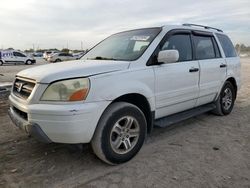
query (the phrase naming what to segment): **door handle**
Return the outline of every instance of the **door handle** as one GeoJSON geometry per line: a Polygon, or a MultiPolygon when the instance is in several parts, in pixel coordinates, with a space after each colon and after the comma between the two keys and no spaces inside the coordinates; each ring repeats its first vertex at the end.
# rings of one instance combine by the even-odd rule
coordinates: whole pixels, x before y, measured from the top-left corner
{"type": "Polygon", "coordinates": [[[199,70],[199,68],[192,68],[188,70],[190,71],[188,72],[198,72],[199,70]]]}
{"type": "Polygon", "coordinates": [[[225,64],[221,64],[220,67],[221,68],[227,67],[227,65],[225,64]]]}

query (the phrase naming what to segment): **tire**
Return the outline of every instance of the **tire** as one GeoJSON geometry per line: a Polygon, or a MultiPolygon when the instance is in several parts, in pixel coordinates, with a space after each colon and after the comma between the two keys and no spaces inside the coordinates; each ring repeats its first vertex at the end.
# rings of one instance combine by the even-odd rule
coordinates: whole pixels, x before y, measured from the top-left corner
{"type": "Polygon", "coordinates": [[[230,114],[234,106],[234,104],[236,97],[236,91],[234,87],[231,82],[227,81],[226,81],[221,91],[219,96],[215,102],[216,107],[212,112],[217,115],[221,116],[230,114]]]}
{"type": "Polygon", "coordinates": [[[127,162],[131,159],[138,153],[142,146],[146,137],[146,130],[147,125],[145,117],[142,111],[136,106],[129,103],[123,102],[117,102],[110,105],[105,111],[99,121],[94,135],[92,139],[91,144],[93,150],[97,157],[108,164],[115,165],[127,162]],[[126,125],[131,128],[128,130],[121,130],[126,129],[126,125]]]}
{"type": "Polygon", "coordinates": [[[56,59],[55,62],[61,62],[61,59],[56,59]]]}
{"type": "Polygon", "coordinates": [[[0,60],[0,66],[4,65],[3,64],[2,60],[1,62],[0,60]]]}
{"type": "Polygon", "coordinates": [[[27,60],[25,64],[27,65],[31,65],[32,63],[32,61],[31,60],[27,60]]]}

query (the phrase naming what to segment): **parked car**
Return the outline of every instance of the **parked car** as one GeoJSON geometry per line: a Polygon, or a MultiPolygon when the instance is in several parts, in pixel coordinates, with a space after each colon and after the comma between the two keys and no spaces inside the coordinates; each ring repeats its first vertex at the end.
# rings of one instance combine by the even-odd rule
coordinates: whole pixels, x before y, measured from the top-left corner
{"type": "Polygon", "coordinates": [[[43,56],[43,53],[41,52],[35,52],[34,54],[33,52],[33,57],[40,58],[44,57],[43,56]]]}
{"type": "Polygon", "coordinates": [[[22,52],[13,50],[2,50],[4,51],[0,51],[0,65],[7,64],[21,64],[19,63],[30,65],[36,63],[36,60],[32,57],[29,56],[22,52]]]}
{"type": "Polygon", "coordinates": [[[50,62],[58,62],[65,61],[74,60],[78,59],[71,54],[69,53],[60,52],[62,53],[55,53],[48,56],[47,61],[50,62]]]}
{"type": "Polygon", "coordinates": [[[59,53],[59,51],[46,51],[43,53],[43,57],[46,61],[47,60],[49,56],[55,53],[59,53]]]}
{"type": "Polygon", "coordinates": [[[237,94],[240,87],[240,60],[228,36],[220,30],[206,26],[199,26],[191,24],[186,24],[178,26],[167,26],[133,30],[115,34],[102,41],[81,58],[81,60],[74,63],[65,62],[60,64],[52,64],[21,71],[17,74],[9,100],[11,105],[9,114],[13,122],[19,127],[42,142],[71,143],[90,143],[96,155],[102,160],[110,164],[114,165],[126,162],[133,158],[141,148],[147,135],[152,131],[154,126],[165,127],[171,124],[191,117],[209,111],[221,116],[228,115],[232,111],[237,94]]]}
{"type": "Polygon", "coordinates": [[[77,52],[79,53],[74,53],[73,55],[76,59],[80,59],[85,53],[86,52],[77,52]]]}

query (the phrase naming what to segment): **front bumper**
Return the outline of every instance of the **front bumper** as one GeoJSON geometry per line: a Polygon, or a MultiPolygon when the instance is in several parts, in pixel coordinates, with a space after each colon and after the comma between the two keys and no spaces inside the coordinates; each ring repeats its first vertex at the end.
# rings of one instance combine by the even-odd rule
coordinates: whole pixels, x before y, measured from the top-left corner
{"type": "Polygon", "coordinates": [[[28,134],[31,135],[41,142],[46,143],[50,143],[52,142],[48,137],[42,130],[38,124],[33,123],[29,123],[23,119],[18,116],[14,111],[13,108],[10,108],[8,112],[8,114],[13,123],[18,127],[23,130],[28,134]]]}
{"type": "Polygon", "coordinates": [[[89,103],[67,104],[23,104],[18,101],[15,96],[11,95],[9,98],[11,106],[9,111],[9,115],[15,125],[19,127],[26,132],[31,135],[35,137],[39,140],[47,143],[51,142],[62,143],[89,143],[91,140],[98,122],[98,121],[106,107],[108,106],[109,102],[107,101],[89,103]],[[25,118],[21,114],[26,114],[25,118]]]}

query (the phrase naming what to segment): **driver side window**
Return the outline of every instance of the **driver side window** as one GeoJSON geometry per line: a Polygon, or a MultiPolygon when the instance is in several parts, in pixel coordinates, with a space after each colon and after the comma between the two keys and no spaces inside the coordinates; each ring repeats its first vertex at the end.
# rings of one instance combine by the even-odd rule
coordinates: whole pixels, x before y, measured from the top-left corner
{"type": "Polygon", "coordinates": [[[25,55],[18,52],[13,52],[13,55],[17,57],[27,57],[25,55]]]}
{"type": "Polygon", "coordinates": [[[185,61],[191,61],[192,59],[192,52],[191,39],[189,34],[177,34],[170,36],[163,45],[161,49],[162,50],[170,50],[175,49],[173,50],[178,50],[179,54],[179,58],[178,62],[185,61]]]}

